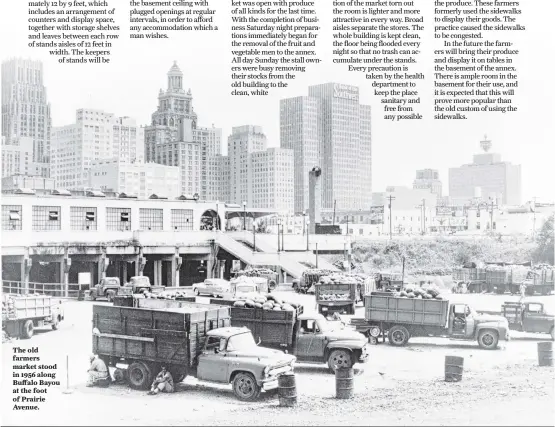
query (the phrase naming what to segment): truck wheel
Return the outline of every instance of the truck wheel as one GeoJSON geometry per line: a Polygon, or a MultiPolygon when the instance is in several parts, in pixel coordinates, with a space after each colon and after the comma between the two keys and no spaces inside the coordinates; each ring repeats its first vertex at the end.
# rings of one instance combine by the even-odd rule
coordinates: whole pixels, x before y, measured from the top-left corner
{"type": "Polygon", "coordinates": [[[128,381],[131,388],[141,390],[145,390],[149,388],[151,384],[152,373],[150,368],[145,364],[141,362],[135,362],[130,365],[127,373],[128,375],[128,381]]]}
{"type": "Polygon", "coordinates": [[[54,330],[58,330],[59,326],[59,318],[60,317],[56,316],[53,321],[52,324],[52,329],[54,330]]]}
{"type": "Polygon", "coordinates": [[[492,330],[484,330],[479,333],[478,338],[478,343],[481,348],[491,350],[497,348],[498,344],[499,337],[497,332],[492,330]]]}
{"type": "Polygon", "coordinates": [[[254,377],[251,373],[241,372],[234,377],[233,383],[233,391],[235,395],[239,400],[246,401],[252,401],[257,400],[261,392],[261,389],[258,385],[254,377]]]}
{"type": "Polygon", "coordinates": [[[30,339],[34,334],[34,328],[33,321],[29,319],[22,324],[21,329],[21,336],[25,339],[30,339]]]}
{"type": "Polygon", "coordinates": [[[120,383],[126,380],[127,380],[127,374],[126,370],[120,369],[121,368],[116,368],[114,371],[113,375],[114,379],[115,382],[120,383]]]}
{"type": "Polygon", "coordinates": [[[200,295],[200,293],[198,289],[195,289],[194,292],[195,295],[198,296],[200,295]]]}
{"type": "Polygon", "coordinates": [[[328,361],[328,366],[331,372],[334,374],[337,368],[351,368],[353,365],[351,355],[348,351],[344,350],[333,350],[330,354],[328,361]]]}
{"type": "Polygon", "coordinates": [[[369,337],[377,338],[380,336],[381,332],[380,328],[377,326],[371,326],[368,332],[369,337]]]}
{"type": "Polygon", "coordinates": [[[88,296],[90,296],[90,300],[93,301],[97,300],[96,299],[96,292],[91,291],[90,295],[88,296]]]}
{"type": "Polygon", "coordinates": [[[270,290],[274,290],[276,288],[277,284],[274,280],[271,280],[269,283],[269,288],[270,290]]]}
{"type": "Polygon", "coordinates": [[[390,345],[399,346],[403,346],[407,344],[409,340],[410,336],[409,332],[406,327],[400,326],[393,326],[389,331],[388,338],[390,345]]]}
{"type": "Polygon", "coordinates": [[[178,369],[170,369],[169,371],[172,376],[174,383],[179,383],[183,381],[186,377],[187,376],[186,372],[184,372],[178,369]]]}

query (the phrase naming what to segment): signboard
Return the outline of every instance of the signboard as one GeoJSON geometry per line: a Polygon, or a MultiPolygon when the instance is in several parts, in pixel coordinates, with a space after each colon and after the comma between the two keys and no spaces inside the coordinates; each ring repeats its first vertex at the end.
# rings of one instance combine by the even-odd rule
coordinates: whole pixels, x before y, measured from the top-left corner
{"type": "Polygon", "coordinates": [[[341,84],[334,84],[334,88],[333,95],[336,98],[346,99],[355,101],[359,101],[359,88],[354,86],[347,85],[341,84]]]}

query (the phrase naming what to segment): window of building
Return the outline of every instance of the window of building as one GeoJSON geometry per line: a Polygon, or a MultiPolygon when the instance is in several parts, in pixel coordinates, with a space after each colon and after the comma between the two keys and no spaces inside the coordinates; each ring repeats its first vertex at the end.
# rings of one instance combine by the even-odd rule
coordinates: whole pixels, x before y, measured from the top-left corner
{"type": "Polygon", "coordinates": [[[61,230],[61,207],[57,206],[32,206],[32,213],[33,231],[44,231],[61,230]]]}
{"type": "Polygon", "coordinates": [[[112,208],[108,207],[107,209],[106,224],[107,230],[118,231],[126,231],[131,230],[131,208],[112,208]]]}
{"type": "Polygon", "coordinates": [[[154,209],[142,208],[139,210],[140,228],[142,230],[146,230],[159,231],[163,230],[163,209],[154,209]]]}
{"type": "Polygon", "coordinates": [[[2,205],[2,230],[22,230],[22,205],[2,205]]]}
{"type": "Polygon", "coordinates": [[[90,230],[94,231],[97,230],[97,207],[76,207],[72,206],[70,209],[70,224],[72,230],[90,230]]]}
{"type": "Polygon", "coordinates": [[[476,225],[476,229],[479,230],[480,230],[480,222],[477,222],[476,225]]]}

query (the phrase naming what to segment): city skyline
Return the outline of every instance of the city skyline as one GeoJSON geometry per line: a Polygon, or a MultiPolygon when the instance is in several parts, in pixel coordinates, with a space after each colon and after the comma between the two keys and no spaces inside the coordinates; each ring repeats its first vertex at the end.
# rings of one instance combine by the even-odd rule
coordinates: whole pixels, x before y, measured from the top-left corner
{"type": "MultiPolygon", "coordinates": [[[[449,184],[446,180],[449,168],[459,166],[466,163],[465,160],[478,150],[480,136],[476,135],[476,138],[472,144],[461,144],[466,147],[463,158],[454,159],[454,163],[442,164],[438,161],[436,155],[427,160],[418,162],[415,160],[414,164],[407,168],[407,164],[403,164],[403,169],[400,174],[398,170],[384,174],[382,165],[388,161],[379,158],[379,153],[385,148],[377,137],[373,136],[373,168],[372,181],[376,184],[371,186],[373,191],[383,191],[388,185],[406,185],[410,186],[414,176],[414,171],[419,169],[430,168],[438,170],[444,184],[449,184]]],[[[279,147],[280,142],[279,137],[279,104],[285,97],[283,96],[277,100],[277,114],[258,122],[254,119],[249,119],[245,117],[238,119],[228,130],[227,126],[221,126],[220,123],[225,122],[230,123],[228,118],[219,117],[214,114],[207,113],[203,113],[201,109],[209,97],[199,90],[195,88],[192,84],[188,84],[187,77],[184,72],[184,76],[182,82],[184,88],[190,89],[196,94],[195,99],[195,105],[201,105],[196,111],[202,117],[206,117],[204,124],[210,123],[217,128],[222,129],[221,148],[222,154],[227,155],[226,145],[223,140],[227,135],[231,135],[231,129],[240,124],[251,123],[249,124],[258,125],[265,128],[260,122],[273,123],[269,129],[276,129],[271,136],[268,136],[268,148],[279,147]]],[[[523,167],[523,201],[531,200],[534,197],[544,200],[553,200],[552,191],[544,184],[539,186],[533,185],[526,185],[530,177],[528,175],[530,170],[536,170],[528,164],[521,163],[523,167]]],[[[44,84],[49,92],[49,99],[54,113],[52,113],[52,127],[58,127],[63,123],[57,119],[62,116],[54,112],[61,108],[66,115],[67,104],[71,102],[79,102],[74,100],[73,95],[67,103],[56,101],[58,94],[49,88],[50,81],[49,76],[49,69],[45,65],[44,70],[44,84]]],[[[139,126],[149,126],[150,120],[144,120],[125,111],[121,111],[121,115],[130,117],[136,120],[139,126]]],[[[109,109],[106,102],[105,106],[96,104],[95,108],[101,109],[105,111],[109,111],[119,117],[121,108],[109,109]]],[[[152,105],[152,101],[145,100],[146,96],[140,99],[141,110],[143,111],[152,105]]],[[[379,118],[375,118],[372,123],[373,129],[378,129],[378,134],[380,128],[383,124],[379,118]]],[[[492,137],[496,143],[496,148],[508,145],[498,138],[492,137]]],[[[365,92],[364,87],[361,87],[360,102],[365,104],[365,92]]],[[[503,154],[504,160],[511,161],[510,157],[506,155],[503,148],[496,150],[503,154]]],[[[160,79],[156,79],[158,86],[157,93],[164,84],[160,84],[160,79]]],[[[399,127],[408,126],[410,124],[400,124],[399,127]]],[[[167,74],[167,66],[162,75],[167,74]]],[[[291,97],[298,96],[298,92],[291,97]]],[[[149,116],[152,116],[152,107],[149,116]]],[[[308,86],[303,89],[305,93],[308,86]]],[[[78,91],[75,93],[81,93],[84,91],[78,91]]],[[[370,108],[374,104],[370,102],[370,108]]],[[[494,135],[491,131],[488,135],[494,135]]],[[[176,62],[173,59],[171,63],[176,62]]],[[[206,85],[200,85],[201,88],[206,85]]],[[[266,131],[267,136],[270,133],[266,131]]],[[[395,158],[394,154],[391,158],[395,158]]],[[[84,102],[85,105],[89,103],[84,102]]]]}

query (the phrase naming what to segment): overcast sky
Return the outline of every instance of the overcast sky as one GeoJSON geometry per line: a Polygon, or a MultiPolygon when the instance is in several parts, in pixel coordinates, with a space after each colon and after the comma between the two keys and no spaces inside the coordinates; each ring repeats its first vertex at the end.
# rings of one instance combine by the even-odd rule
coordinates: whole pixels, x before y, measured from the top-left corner
{"type": "Polygon", "coordinates": [[[331,65],[331,4],[323,1],[317,8],[323,26],[318,41],[318,52],[325,62],[308,69],[306,74],[300,75],[285,89],[275,90],[265,97],[231,97],[229,17],[229,3],[218,7],[217,24],[221,27],[219,32],[186,33],[176,34],[165,40],[130,40],[126,37],[128,0],[110,1],[115,5],[121,5],[116,16],[123,31],[113,50],[111,64],[61,64],[46,51],[27,47],[27,1],[2,0],[0,59],[17,56],[43,60],[48,99],[51,104],[53,125],[59,126],[73,123],[77,108],[97,108],[123,116],[131,116],[146,126],[157,105],[157,96],[160,88],[166,88],[166,74],[175,59],[184,74],[184,85],[193,92],[193,104],[201,126],[214,126],[223,128],[224,150],[232,127],[247,124],[263,126],[270,146],[279,146],[279,99],[307,94],[309,85],[332,81],[361,86],[361,102],[373,106],[372,155],[373,191],[383,191],[387,185],[411,185],[417,168],[438,168],[446,193],[448,188],[448,168],[472,162],[472,155],[481,151],[479,143],[485,133],[494,145],[491,151],[501,153],[503,160],[522,165],[524,201],[533,197],[554,200],[554,136],[553,81],[546,78],[553,75],[553,51],[547,49],[553,46],[552,19],[555,4],[553,0],[525,0],[521,22],[528,28],[514,38],[521,53],[516,64],[519,69],[519,88],[513,101],[520,111],[515,113],[474,115],[467,121],[434,121],[432,106],[432,50],[432,1],[420,2],[427,5],[426,32],[427,37],[421,49],[427,54],[420,56],[418,69],[426,73],[426,83],[420,87],[425,120],[397,123],[384,121],[378,97],[374,96],[370,81],[360,75],[347,72],[344,65],[331,65]]]}

